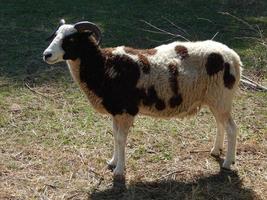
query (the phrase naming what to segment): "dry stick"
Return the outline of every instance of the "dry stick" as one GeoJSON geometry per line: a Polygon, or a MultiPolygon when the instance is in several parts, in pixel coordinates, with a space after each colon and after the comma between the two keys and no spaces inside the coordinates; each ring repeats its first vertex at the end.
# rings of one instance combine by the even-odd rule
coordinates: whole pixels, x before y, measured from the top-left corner
{"type": "Polygon", "coordinates": [[[260,26],[256,25],[255,24],[256,28],[254,27],[250,24],[244,20],[238,17],[227,12],[217,12],[223,15],[227,15],[233,18],[249,27],[249,29],[255,32],[259,35],[260,39],[259,39],[255,37],[238,37],[240,38],[236,37],[239,39],[245,38],[248,39],[253,39],[257,41],[264,46],[267,47],[267,45],[265,41],[262,33],[264,32],[258,27],[260,26]]]}
{"type": "Polygon", "coordinates": [[[50,98],[51,96],[44,94],[36,90],[35,90],[32,88],[25,82],[26,83],[24,83],[27,88],[31,91],[37,94],[47,98],[50,98]]]}
{"type": "Polygon", "coordinates": [[[216,32],[212,38],[210,39],[212,40],[216,39],[215,38],[219,33],[220,32],[216,32]]]}
{"type": "Polygon", "coordinates": [[[254,81],[243,75],[241,75],[242,78],[247,80],[251,82],[252,83],[256,84],[258,83],[254,81]]]}
{"type": "Polygon", "coordinates": [[[245,85],[249,86],[250,88],[255,89],[266,91],[267,91],[267,88],[261,85],[254,81],[243,75],[242,74],[241,82],[245,85]]]}
{"type": "Polygon", "coordinates": [[[165,178],[170,176],[174,174],[182,173],[183,172],[187,170],[176,170],[178,171],[174,171],[160,177],[161,178],[159,178],[155,180],[160,180],[165,179],[165,178]]]}
{"type": "Polygon", "coordinates": [[[252,30],[255,30],[253,31],[258,32],[258,30],[254,28],[254,27],[244,20],[238,17],[227,12],[217,12],[220,14],[229,16],[246,25],[252,30]]]}
{"type": "Polygon", "coordinates": [[[174,34],[167,31],[159,28],[152,24],[144,20],[139,20],[142,22],[143,22],[153,28],[161,32],[167,34],[165,35],[170,35],[175,37],[179,37],[187,41],[190,41],[188,39],[179,34],[174,34]]]}
{"type": "Polygon", "coordinates": [[[37,94],[47,98],[52,98],[59,94],[60,94],[62,93],[58,93],[53,95],[48,95],[40,92],[36,90],[35,90],[28,85],[29,84],[25,82],[24,85],[31,91],[37,94]]]}
{"type": "Polygon", "coordinates": [[[267,88],[258,84],[253,83],[247,80],[241,79],[241,81],[240,79],[241,83],[250,88],[256,90],[260,90],[266,92],[267,92],[267,88]]]}
{"type": "Polygon", "coordinates": [[[180,30],[184,33],[191,37],[191,35],[184,29],[178,26],[170,20],[165,17],[161,17],[164,19],[176,28],[178,29],[176,30],[180,30]]]}
{"type": "Polygon", "coordinates": [[[2,83],[4,84],[0,84],[0,87],[4,87],[10,85],[7,83],[2,83]]]}
{"type": "Polygon", "coordinates": [[[198,153],[207,152],[211,152],[208,150],[192,150],[194,151],[190,151],[190,153],[198,153]]]}

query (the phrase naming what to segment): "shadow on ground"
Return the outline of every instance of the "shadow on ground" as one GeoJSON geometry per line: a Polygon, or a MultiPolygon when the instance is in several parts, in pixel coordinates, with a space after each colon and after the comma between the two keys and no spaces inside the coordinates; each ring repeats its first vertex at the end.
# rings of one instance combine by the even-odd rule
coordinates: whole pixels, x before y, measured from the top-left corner
{"type": "Polygon", "coordinates": [[[242,181],[236,172],[226,172],[222,171],[217,174],[215,174],[199,177],[194,177],[192,181],[172,180],[174,179],[166,180],[162,180],[150,182],[136,182],[131,184],[126,188],[122,186],[118,187],[116,183],[113,188],[102,191],[97,191],[90,195],[88,199],[139,199],[183,199],[229,199],[259,199],[256,195],[253,190],[243,187],[242,181]]]}
{"type": "Polygon", "coordinates": [[[259,199],[253,190],[244,187],[241,179],[236,171],[222,170],[222,164],[224,160],[218,157],[214,157],[220,166],[220,171],[216,174],[208,174],[206,175],[202,173],[198,175],[193,175],[189,173],[174,177],[176,179],[160,179],[156,181],[149,182],[137,182],[131,183],[127,186],[125,183],[125,180],[119,182],[114,179],[112,188],[106,190],[100,191],[96,191],[90,195],[88,199],[98,200],[99,199],[139,199],[137,200],[146,199],[164,199],[168,200],[173,199],[203,199],[207,200],[218,199],[226,199],[228,200],[233,199],[246,200],[259,199]]]}

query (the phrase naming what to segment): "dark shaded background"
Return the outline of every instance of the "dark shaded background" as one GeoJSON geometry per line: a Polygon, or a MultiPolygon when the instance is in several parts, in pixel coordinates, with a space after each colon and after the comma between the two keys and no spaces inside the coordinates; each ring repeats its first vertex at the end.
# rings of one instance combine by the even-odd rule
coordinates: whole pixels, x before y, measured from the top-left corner
{"type": "MultiPolygon", "coordinates": [[[[186,30],[187,34],[183,33],[181,34],[191,40],[200,40],[211,39],[217,31],[216,40],[227,44],[238,51],[241,51],[250,47],[252,41],[235,39],[234,37],[245,36],[258,36],[250,28],[231,17],[218,13],[221,12],[228,12],[244,19],[253,24],[258,24],[262,30],[266,30],[267,26],[267,1],[262,0],[254,1],[237,0],[233,1],[221,0],[202,1],[158,0],[145,2],[141,0],[129,1],[112,0],[108,1],[103,0],[93,1],[83,0],[77,1],[49,0],[45,1],[31,0],[19,0],[15,1],[5,0],[1,0],[0,5],[0,44],[1,51],[0,58],[1,62],[0,67],[0,76],[6,76],[19,80],[23,80],[29,76],[33,75],[38,76],[44,71],[50,69],[42,60],[42,52],[49,44],[44,40],[53,30],[56,26],[60,18],[65,18],[68,23],[74,23],[81,20],[88,20],[97,23],[101,28],[103,32],[103,46],[115,46],[124,45],[144,48],[156,46],[165,42],[169,39],[171,40],[170,36],[157,34],[144,31],[143,29],[152,29],[139,20],[145,20],[159,27],[174,33],[181,33],[178,29],[170,24],[165,18],[170,20],[180,27],[186,30]]],[[[56,73],[54,79],[62,76],[56,73]]]]}

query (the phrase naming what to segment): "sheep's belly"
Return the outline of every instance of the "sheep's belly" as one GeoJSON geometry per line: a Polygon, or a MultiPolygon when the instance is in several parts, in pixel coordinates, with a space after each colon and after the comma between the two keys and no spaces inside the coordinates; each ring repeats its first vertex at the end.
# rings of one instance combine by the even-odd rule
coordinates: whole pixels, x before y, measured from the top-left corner
{"type": "Polygon", "coordinates": [[[189,117],[196,114],[200,109],[202,105],[202,103],[201,101],[197,101],[195,102],[189,106],[182,104],[181,105],[174,108],[172,108],[168,107],[163,110],[157,110],[154,106],[150,107],[142,105],[139,109],[139,114],[149,116],[161,118],[174,118],[172,117],[180,118],[189,117]]]}

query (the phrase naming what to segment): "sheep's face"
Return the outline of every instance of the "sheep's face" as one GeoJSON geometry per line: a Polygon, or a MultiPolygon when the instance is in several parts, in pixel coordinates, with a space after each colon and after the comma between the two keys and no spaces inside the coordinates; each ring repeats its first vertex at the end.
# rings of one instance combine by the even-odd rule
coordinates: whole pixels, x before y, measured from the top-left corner
{"type": "Polygon", "coordinates": [[[49,46],[48,47],[43,53],[43,60],[49,64],[52,64],[63,61],[67,59],[72,59],[66,54],[69,54],[68,50],[69,52],[70,48],[74,53],[75,47],[74,43],[76,38],[72,36],[79,34],[78,33],[76,29],[75,29],[73,25],[69,25],[65,24],[61,26],[60,26],[57,31],[53,34],[53,39],[49,46]]]}
{"type": "Polygon", "coordinates": [[[97,25],[91,22],[85,21],[79,22],[73,25],[65,24],[65,20],[62,19],[57,29],[51,36],[49,39],[53,39],[51,43],[45,51],[44,50],[43,57],[44,61],[49,64],[53,64],[61,61],[68,60],[73,60],[77,59],[82,52],[85,52],[86,44],[88,48],[89,40],[93,46],[98,46],[101,41],[101,32],[97,25]]]}

